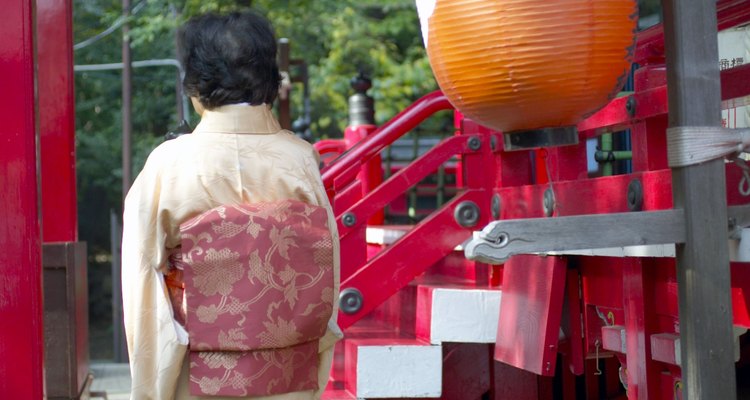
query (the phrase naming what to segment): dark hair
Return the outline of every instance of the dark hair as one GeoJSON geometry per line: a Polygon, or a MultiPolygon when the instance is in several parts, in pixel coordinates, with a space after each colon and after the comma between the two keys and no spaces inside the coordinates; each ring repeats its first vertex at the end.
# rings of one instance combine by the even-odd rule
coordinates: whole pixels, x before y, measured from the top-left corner
{"type": "Polygon", "coordinates": [[[186,94],[199,99],[203,106],[209,109],[228,104],[245,102],[255,105],[273,102],[277,96],[281,79],[276,59],[277,51],[276,40],[270,23],[262,16],[249,12],[237,12],[226,15],[208,14],[192,18],[181,28],[178,37],[178,53],[185,72],[183,84],[186,94]]]}

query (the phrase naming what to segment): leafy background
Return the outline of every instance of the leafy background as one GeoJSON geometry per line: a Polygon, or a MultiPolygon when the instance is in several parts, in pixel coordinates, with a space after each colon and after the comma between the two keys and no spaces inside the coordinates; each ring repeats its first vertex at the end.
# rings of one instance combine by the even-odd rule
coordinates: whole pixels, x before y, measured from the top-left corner
{"type": "MultiPolygon", "coordinates": [[[[175,31],[179,25],[192,16],[210,11],[223,12],[252,8],[266,16],[275,26],[277,37],[290,38],[292,58],[305,60],[309,67],[311,127],[314,138],[339,137],[346,125],[347,99],[352,93],[348,81],[359,72],[364,70],[374,81],[369,94],[375,98],[377,124],[383,123],[419,97],[437,88],[423,46],[414,0],[132,0],[134,8],[140,10],[129,19],[133,60],[166,59],[175,57],[175,31]]],[[[80,239],[88,242],[91,352],[92,359],[112,359],[112,300],[110,214],[121,215],[121,74],[119,70],[76,73],[76,126],[80,239]]],[[[177,109],[180,103],[176,95],[177,73],[171,66],[133,69],[133,175],[137,174],[150,151],[163,140],[163,135],[178,124],[177,109]]],[[[121,17],[122,5],[120,0],[74,0],[74,42],[79,43],[101,33],[121,17]]],[[[117,29],[111,34],[74,52],[76,65],[121,62],[121,30],[117,29]]],[[[301,90],[295,89],[292,96],[292,119],[300,115],[302,108],[301,90]]],[[[658,0],[640,0],[642,14],[658,13],[658,0]]],[[[433,125],[443,127],[451,125],[443,121],[433,125]]],[[[193,126],[198,115],[191,115],[193,126]]]]}
{"type": "MultiPolygon", "coordinates": [[[[140,1],[133,0],[133,6],[139,9],[129,20],[133,60],[175,58],[175,31],[179,25],[192,16],[210,11],[223,12],[252,8],[267,17],[275,27],[277,37],[290,38],[292,58],[305,60],[309,68],[311,115],[311,130],[315,138],[340,137],[347,122],[347,99],[352,93],[348,82],[360,71],[365,71],[374,80],[370,94],[375,98],[377,123],[382,123],[422,95],[437,88],[422,43],[415,6],[412,0],[317,0],[313,1],[297,0],[270,1],[188,0],[181,1],[149,0],[139,7],[140,1]]],[[[92,359],[112,359],[110,213],[121,214],[121,72],[117,70],[76,73],[76,102],[79,214],[80,237],[89,243],[91,350],[92,359]]],[[[174,67],[148,67],[133,69],[133,174],[137,174],[150,151],[163,140],[163,135],[178,124],[176,88],[178,77],[174,67]]],[[[74,0],[74,42],[79,43],[100,33],[121,18],[121,2],[110,0],[74,0]]],[[[121,30],[74,52],[76,65],[121,62],[121,30]]],[[[292,97],[292,114],[295,119],[302,111],[301,89],[295,86],[292,97]]],[[[191,115],[193,126],[198,115],[191,115]]]]}

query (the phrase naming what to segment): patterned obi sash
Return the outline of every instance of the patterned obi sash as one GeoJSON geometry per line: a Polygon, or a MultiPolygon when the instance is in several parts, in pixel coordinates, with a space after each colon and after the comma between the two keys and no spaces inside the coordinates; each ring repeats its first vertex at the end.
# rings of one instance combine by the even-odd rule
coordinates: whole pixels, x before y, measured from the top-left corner
{"type": "Polygon", "coordinates": [[[189,335],[190,393],[197,396],[262,396],[318,389],[318,340],[323,336],[332,313],[333,289],[333,247],[326,209],[294,200],[236,206],[219,206],[181,224],[181,252],[170,257],[171,269],[166,279],[177,321],[184,324],[189,335]]]}

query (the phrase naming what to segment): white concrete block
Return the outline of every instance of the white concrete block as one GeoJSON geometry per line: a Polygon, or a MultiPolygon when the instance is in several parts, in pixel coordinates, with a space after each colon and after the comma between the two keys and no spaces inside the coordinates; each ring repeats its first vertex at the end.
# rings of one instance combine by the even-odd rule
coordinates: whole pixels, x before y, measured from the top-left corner
{"type": "Polygon", "coordinates": [[[376,346],[360,345],[357,351],[357,371],[356,397],[361,398],[409,398],[440,397],[442,386],[442,346],[418,345],[380,345],[376,346]]]}
{"type": "Polygon", "coordinates": [[[430,342],[434,344],[445,342],[474,343],[494,343],[496,339],[499,315],[501,296],[501,290],[435,288],[432,292],[432,307],[430,337],[430,342]]]}

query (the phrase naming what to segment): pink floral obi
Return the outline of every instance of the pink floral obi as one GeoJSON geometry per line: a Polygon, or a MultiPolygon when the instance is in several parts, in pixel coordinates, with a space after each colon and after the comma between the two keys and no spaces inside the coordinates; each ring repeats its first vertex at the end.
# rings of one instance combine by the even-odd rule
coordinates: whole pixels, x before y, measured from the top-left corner
{"type": "Polygon", "coordinates": [[[293,200],[236,206],[219,206],[181,224],[182,253],[181,257],[170,257],[175,269],[166,277],[174,308],[178,311],[179,284],[174,283],[183,269],[186,327],[189,335],[190,393],[196,396],[262,396],[318,389],[318,341],[324,334],[332,314],[333,290],[333,248],[327,213],[324,208],[293,200]]]}

